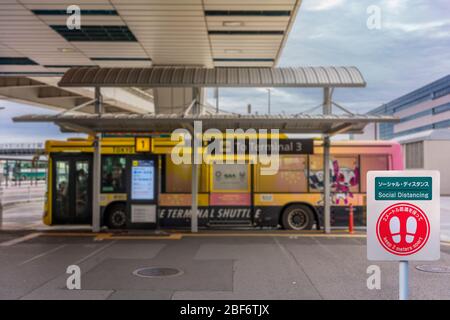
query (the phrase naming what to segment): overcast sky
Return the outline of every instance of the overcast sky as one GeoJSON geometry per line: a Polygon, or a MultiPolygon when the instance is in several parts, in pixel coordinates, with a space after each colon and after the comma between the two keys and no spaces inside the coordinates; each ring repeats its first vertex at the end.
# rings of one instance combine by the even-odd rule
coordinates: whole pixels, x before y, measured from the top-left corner
{"type": "MultiPolygon", "coordinates": [[[[367,80],[367,87],[359,89],[336,89],[333,100],[355,112],[364,113],[382,104],[440,78],[450,73],[450,0],[304,0],[279,62],[279,66],[357,66],[367,80]],[[377,6],[381,11],[381,29],[368,29],[367,22],[369,15],[366,10],[370,6],[377,6]]],[[[48,124],[12,124],[10,117],[26,113],[48,113],[49,111],[0,100],[0,105],[7,108],[0,111],[0,142],[25,141],[42,141],[50,137],[55,137],[60,133],[55,126],[48,124]]],[[[321,91],[313,89],[272,89],[272,113],[297,113],[315,106],[321,103],[321,91]]],[[[267,112],[267,92],[263,89],[220,89],[220,105],[222,109],[237,112],[246,112],[247,104],[252,104],[252,110],[261,114],[267,112]]],[[[216,104],[211,98],[210,103],[216,104]]]]}

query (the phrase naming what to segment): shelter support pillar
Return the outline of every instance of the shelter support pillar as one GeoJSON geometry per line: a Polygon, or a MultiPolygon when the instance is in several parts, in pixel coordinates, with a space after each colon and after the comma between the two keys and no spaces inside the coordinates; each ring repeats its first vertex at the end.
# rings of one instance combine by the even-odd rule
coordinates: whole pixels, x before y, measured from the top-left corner
{"type": "Polygon", "coordinates": [[[192,93],[193,101],[195,98],[195,104],[194,102],[192,113],[193,115],[197,115],[201,113],[201,88],[195,87],[194,86],[192,93]]]}
{"type": "Polygon", "coordinates": [[[330,137],[326,134],[323,139],[323,158],[324,162],[323,166],[324,174],[323,204],[324,204],[323,208],[324,216],[324,229],[325,233],[330,233],[331,229],[331,195],[330,188],[331,184],[330,177],[330,137]]]}
{"type": "MultiPolygon", "coordinates": [[[[0,230],[2,229],[3,225],[3,206],[2,202],[3,198],[3,179],[4,165],[0,160],[0,171],[1,169],[0,176],[0,230]]],[[[8,180],[5,180],[5,184],[6,182],[8,180]]]]}
{"type": "Polygon", "coordinates": [[[194,233],[198,232],[198,200],[199,178],[199,174],[201,159],[199,161],[199,147],[201,147],[201,136],[196,136],[199,134],[195,130],[195,123],[190,129],[192,141],[191,146],[191,164],[192,168],[191,177],[191,232],[194,233]]]}
{"type": "Polygon", "coordinates": [[[94,141],[93,166],[93,186],[92,191],[93,189],[92,202],[92,232],[100,232],[100,202],[101,174],[101,142],[100,135],[96,134],[94,141]]]}
{"type": "MultiPolygon", "coordinates": [[[[93,167],[92,174],[93,178],[92,199],[92,232],[99,232],[101,223],[100,206],[101,179],[101,138],[100,134],[96,133],[94,139],[93,145],[94,149],[93,156],[93,167]]],[[[103,113],[103,107],[101,93],[99,87],[95,87],[95,112],[99,114],[103,113]]]]}
{"type": "Polygon", "coordinates": [[[95,113],[97,114],[101,114],[104,112],[103,101],[101,93],[101,91],[100,87],[95,87],[95,113]]]}
{"type": "MultiPolygon", "coordinates": [[[[323,171],[324,169],[323,178],[324,185],[323,192],[323,205],[324,227],[324,233],[330,233],[331,229],[331,196],[330,165],[330,137],[327,133],[323,137],[323,171]]],[[[324,88],[323,114],[328,115],[332,113],[332,103],[331,98],[332,92],[330,87],[324,88]]]]}
{"type": "Polygon", "coordinates": [[[194,233],[198,232],[198,195],[199,169],[199,165],[193,162],[192,165],[192,195],[191,216],[191,232],[194,233]]]}

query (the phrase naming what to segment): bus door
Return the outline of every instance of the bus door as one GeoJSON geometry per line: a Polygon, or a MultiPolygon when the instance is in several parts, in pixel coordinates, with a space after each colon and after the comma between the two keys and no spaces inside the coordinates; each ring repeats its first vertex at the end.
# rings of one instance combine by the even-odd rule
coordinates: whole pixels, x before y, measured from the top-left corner
{"type": "Polygon", "coordinates": [[[158,169],[158,158],[153,155],[141,155],[137,156],[130,156],[128,163],[128,196],[128,211],[127,228],[148,228],[153,229],[157,227],[157,219],[158,187],[157,181],[158,169]]]}
{"type": "Polygon", "coordinates": [[[65,155],[52,155],[53,164],[52,167],[52,180],[53,206],[54,210],[53,219],[53,224],[92,224],[92,156],[87,154],[65,155]]]}
{"type": "Polygon", "coordinates": [[[248,226],[252,225],[253,219],[253,215],[251,195],[251,166],[248,164],[212,164],[210,176],[211,178],[211,190],[209,202],[211,212],[209,216],[209,226],[220,225],[230,225],[248,226]]]}

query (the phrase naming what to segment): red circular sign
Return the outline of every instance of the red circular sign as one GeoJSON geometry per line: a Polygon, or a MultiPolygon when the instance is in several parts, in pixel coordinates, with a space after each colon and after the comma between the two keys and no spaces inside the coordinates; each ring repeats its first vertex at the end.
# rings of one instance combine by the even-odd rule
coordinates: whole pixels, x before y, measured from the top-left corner
{"type": "Polygon", "coordinates": [[[381,245],[388,251],[393,254],[401,256],[405,256],[413,254],[421,250],[428,240],[430,231],[430,225],[427,217],[423,211],[415,205],[408,203],[397,203],[385,209],[381,214],[378,219],[376,227],[377,237],[381,245]]]}

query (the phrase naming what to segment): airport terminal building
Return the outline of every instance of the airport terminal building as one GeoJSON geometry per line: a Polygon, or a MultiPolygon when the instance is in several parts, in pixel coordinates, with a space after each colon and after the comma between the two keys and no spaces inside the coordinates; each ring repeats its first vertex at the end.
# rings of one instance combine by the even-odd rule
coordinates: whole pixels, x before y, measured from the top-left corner
{"type": "Polygon", "coordinates": [[[450,155],[445,154],[441,151],[450,148],[450,74],[446,76],[376,108],[368,113],[374,115],[392,115],[399,118],[399,123],[381,123],[367,126],[364,135],[357,139],[367,139],[394,140],[402,145],[405,169],[416,169],[441,170],[441,194],[450,195],[450,174],[447,167],[450,160],[450,155]],[[436,158],[436,154],[442,155],[436,158]]]}
{"type": "Polygon", "coordinates": [[[372,127],[379,139],[386,140],[424,131],[434,129],[450,128],[450,74],[444,77],[398,98],[380,106],[368,113],[373,114],[379,114],[392,115],[400,118],[400,123],[380,123],[376,128],[372,127]]]}

